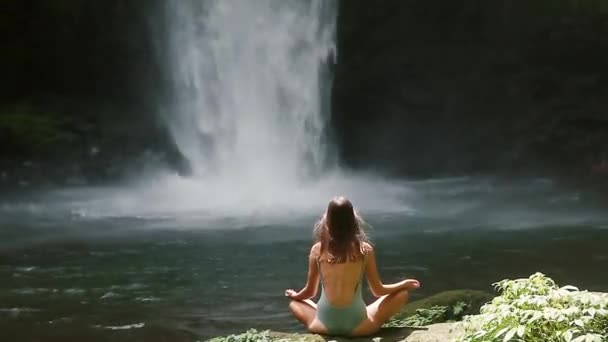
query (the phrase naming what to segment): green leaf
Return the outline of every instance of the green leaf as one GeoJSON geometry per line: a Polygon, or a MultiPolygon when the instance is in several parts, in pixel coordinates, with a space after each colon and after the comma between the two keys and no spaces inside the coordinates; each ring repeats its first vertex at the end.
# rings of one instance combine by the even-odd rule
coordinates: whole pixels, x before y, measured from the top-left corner
{"type": "Polygon", "coordinates": [[[468,304],[464,302],[460,301],[459,300],[452,308],[452,313],[454,317],[459,317],[463,314],[465,310],[468,306],[468,304]]]}
{"type": "Polygon", "coordinates": [[[571,291],[579,291],[579,289],[577,287],[569,285],[565,285],[567,286],[564,286],[560,289],[571,291]]]}
{"type": "Polygon", "coordinates": [[[521,325],[517,327],[517,335],[522,338],[525,333],[525,329],[526,327],[522,325],[521,325]]]}
{"type": "Polygon", "coordinates": [[[539,319],[543,317],[543,313],[538,311],[534,313],[532,317],[529,321],[528,323],[530,323],[530,324],[539,319]]]}
{"type": "Polygon", "coordinates": [[[594,342],[598,336],[594,334],[589,334],[585,335],[585,342],[594,342]]]}
{"type": "Polygon", "coordinates": [[[564,338],[566,342],[570,342],[572,339],[573,335],[571,331],[569,330],[568,330],[564,333],[563,338],[564,338]]]}
{"type": "Polygon", "coordinates": [[[503,342],[507,342],[507,341],[511,340],[512,337],[516,334],[517,330],[517,328],[513,328],[508,331],[503,340],[503,342]]]}
{"type": "Polygon", "coordinates": [[[502,335],[507,332],[510,328],[511,327],[508,327],[504,328],[497,332],[494,336],[496,338],[500,337],[502,335]]]}

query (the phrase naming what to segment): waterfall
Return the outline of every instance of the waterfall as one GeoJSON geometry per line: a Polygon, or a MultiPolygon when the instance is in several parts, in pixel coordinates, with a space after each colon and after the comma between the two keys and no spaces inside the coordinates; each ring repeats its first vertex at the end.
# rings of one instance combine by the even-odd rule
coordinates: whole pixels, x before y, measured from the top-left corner
{"type": "Polygon", "coordinates": [[[155,38],[168,89],[165,95],[157,99],[164,120],[176,146],[189,165],[189,171],[185,176],[152,168],[131,185],[129,193],[110,194],[113,200],[104,199],[98,210],[96,203],[86,213],[125,213],[142,217],[175,217],[196,222],[213,218],[237,217],[270,220],[277,217],[293,219],[296,215],[321,213],[332,196],[346,195],[368,210],[402,210],[402,205],[394,197],[401,187],[362,175],[342,171],[335,162],[328,136],[329,107],[332,78],[330,68],[336,54],[336,30],[337,0],[166,0],[159,2],[164,20],[154,24],[155,38]]]}
{"type": "Polygon", "coordinates": [[[328,103],[331,80],[328,65],[335,51],[336,0],[171,0],[166,2],[165,14],[167,19],[166,70],[171,86],[170,102],[164,108],[163,115],[176,145],[187,160],[194,178],[242,183],[266,187],[270,184],[293,185],[319,175],[328,161],[326,125],[328,118],[328,103]]]}

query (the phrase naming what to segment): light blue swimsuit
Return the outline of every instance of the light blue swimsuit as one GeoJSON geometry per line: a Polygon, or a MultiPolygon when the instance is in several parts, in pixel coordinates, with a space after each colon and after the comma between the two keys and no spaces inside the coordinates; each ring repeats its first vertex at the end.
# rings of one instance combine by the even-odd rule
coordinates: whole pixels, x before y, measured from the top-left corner
{"type": "MultiPolygon", "coordinates": [[[[356,286],[352,302],[348,306],[338,307],[332,306],[324,294],[323,278],[321,273],[321,296],[317,304],[317,317],[327,329],[330,335],[349,335],[367,316],[366,306],[362,296],[361,283],[363,278],[365,266],[365,260],[364,260],[359,281],[356,286]]],[[[321,271],[319,260],[316,261],[319,269],[319,274],[321,271]]]]}

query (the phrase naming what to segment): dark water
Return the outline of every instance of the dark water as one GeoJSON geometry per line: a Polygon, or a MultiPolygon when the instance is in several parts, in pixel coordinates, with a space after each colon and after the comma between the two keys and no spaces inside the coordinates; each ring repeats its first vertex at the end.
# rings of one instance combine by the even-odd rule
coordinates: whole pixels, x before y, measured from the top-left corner
{"type": "MultiPolygon", "coordinates": [[[[21,205],[5,204],[0,229],[0,330],[5,341],[195,341],[218,335],[240,332],[252,327],[296,331],[302,330],[287,312],[287,302],[282,296],[284,289],[303,287],[306,274],[306,257],[310,246],[311,226],[317,215],[312,213],[264,224],[243,224],[242,220],[225,219],[185,224],[175,219],[120,217],[86,218],[47,212],[21,205]]],[[[460,288],[491,290],[490,283],[504,278],[523,277],[537,271],[545,273],[562,284],[573,284],[586,289],[608,291],[608,221],[598,205],[543,185],[512,186],[480,190],[478,184],[467,184],[462,191],[452,182],[447,185],[415,184],[417,203],[409,213],[371,213],[365,217],[374,228],[369,231],[376,246],[383,281],[393,281],[405,277],[416,277],[424,287],[413,296],[419,298],[444,290],[460,288]],[[444,214],[450,208],[459,210],[444,214]]]]}

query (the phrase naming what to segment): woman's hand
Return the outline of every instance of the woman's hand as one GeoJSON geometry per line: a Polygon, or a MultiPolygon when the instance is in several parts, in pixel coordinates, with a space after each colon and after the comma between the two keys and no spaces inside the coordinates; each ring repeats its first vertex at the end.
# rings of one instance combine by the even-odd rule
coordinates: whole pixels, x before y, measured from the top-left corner
{"type": "Polygon", "coordinates": [[[404,287],[409,290],[415,290],[419,288],[421,286],[419,281],[414,279],[405,279],[403,283],[404,287]]]}
{"type": "Polygon", "coordinates": [[[297,292],[295,290],[291,289],[287,289],[286,291],[285,289],[285,296],[289,298],[294,298],[295,295],[296,297],[297,292]]]}

